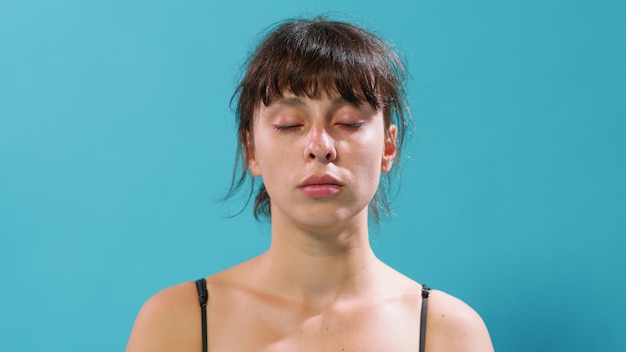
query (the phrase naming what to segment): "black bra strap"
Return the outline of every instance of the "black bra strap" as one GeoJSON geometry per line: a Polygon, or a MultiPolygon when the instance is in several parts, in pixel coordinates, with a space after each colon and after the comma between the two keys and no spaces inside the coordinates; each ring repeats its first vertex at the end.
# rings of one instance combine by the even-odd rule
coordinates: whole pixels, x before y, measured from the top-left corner
{"type": "Polygon", "coordinates": [[[199,299],[199,303],[201,308],[202,330],[202,351],[207,352],[208,348],[207,339],[207,328],[206,309],[208,298],[208,294],[206,286],[206,280],[203,278],[195,281],[198,293],[199,299]]]}
{"type": "Polygon", "coordinates": [[[420,322],[420,339],[419,352],[425,352],[426,333],[427,313],[428,303],[428,299],[430,292],[430,288],[426,285],[422,285],[422,302],[420,322]]]}

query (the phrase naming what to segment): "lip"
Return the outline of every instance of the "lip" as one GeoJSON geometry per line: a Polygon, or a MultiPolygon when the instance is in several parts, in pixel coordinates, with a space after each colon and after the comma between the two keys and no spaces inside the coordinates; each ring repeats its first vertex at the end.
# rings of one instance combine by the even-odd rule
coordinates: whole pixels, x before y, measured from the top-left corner
{"type": "Polygon", "coordinates": [[[303,181],[300,183],[299,187],[302,187],[314,185],[329,185],[342,186],[342,183],[332,176],[327,174],[323,175],[313,175],[309,177],[308,177],[303,181]]]}
{"type": "Polygon", "coordinates": [[[327,174],[322,176],[315,175],[308,177],[297,186],[301,192],[310,197],[316,198],[327,197],[332,196],[338,194],[343,186],[341,182],[332,176],[327,174]]]}

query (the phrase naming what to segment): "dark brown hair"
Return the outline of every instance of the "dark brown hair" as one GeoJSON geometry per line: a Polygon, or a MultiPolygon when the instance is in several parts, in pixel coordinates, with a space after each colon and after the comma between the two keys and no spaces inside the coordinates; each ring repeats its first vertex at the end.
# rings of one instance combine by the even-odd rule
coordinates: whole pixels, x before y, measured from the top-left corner
{"type": "MultiPolygon", "coordinates": [[[[400,154],[406,131],[411,124],[405,92],[406,72],[403,63],[391,44],[358,26],[348,23],[329,20],[322,16],[311,20],[300,19],[284,21],[275,25],[261,41],[247,61],[245,73],[230,102],[236,102],[236,116],[238,128],[238,151],[231,186],[225,198],[229,198],[242,189],[248,176],[246,152],[252,133],[254,113],[262,104],[269,105],[288,91],[296,95],[316,99],[324,95],[338,94],[347,101],[356,104],[367,103],[376,109],[382,109],[386,128],[395,123],[398,128],[396,143],[398,148],[394,170],[399,168],[400,154]]],[[[390,184],[390,173],[381,178],[381,182],[369,208],[371,216],[377,221],[382,213],[389,216],[390,206],[386,194],[390,184]]],[[[269,195],[262,184],[255,188],[253,177],[248,200],[256,190],[254,209],[255,218],[270,216],[269,195]]]]}

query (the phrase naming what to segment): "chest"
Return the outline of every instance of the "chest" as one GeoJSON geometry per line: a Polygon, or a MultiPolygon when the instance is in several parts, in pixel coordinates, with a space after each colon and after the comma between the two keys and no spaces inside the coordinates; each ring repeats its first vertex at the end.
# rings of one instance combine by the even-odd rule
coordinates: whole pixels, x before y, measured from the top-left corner
{"type": "Polygon", "coordinates": [[[314,313],[304,310],[275,307],[249,306],[243,305],[215,311],[209,317],[209,351],[215,352],[226,351],[302,352],[315,351],[369,352],[392,351],[402,352],[418,351],[419,341],[419,319],[418,308],[404,302],[388,302],[384,304],[347,309],[337,309],[314,313]]]}

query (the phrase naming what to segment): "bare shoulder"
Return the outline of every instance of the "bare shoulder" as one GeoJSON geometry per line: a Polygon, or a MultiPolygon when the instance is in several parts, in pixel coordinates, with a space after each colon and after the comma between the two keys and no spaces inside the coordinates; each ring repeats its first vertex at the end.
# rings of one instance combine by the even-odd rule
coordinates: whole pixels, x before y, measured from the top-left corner
{"type": "Polygon", "coordinates": [[[162,290],[147,300],[142,307],[135,321],[126,350],[128,352],[197,350],[200,348],[201,334],[200,310],[198,302],[197,291],[194,282],[185,282],[162,290]]]}
{"type": "Polygon", "coordinates": [[[491,341],[488,330],[482,319],[477,312],[468,305],[459,299],[442,291],[434,290],[430,294],[428,310],[427,345],[429,351],[449,351],[484,352],[494,351],[491,341]]]}

